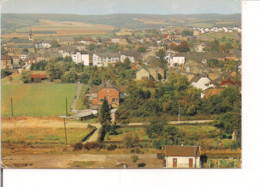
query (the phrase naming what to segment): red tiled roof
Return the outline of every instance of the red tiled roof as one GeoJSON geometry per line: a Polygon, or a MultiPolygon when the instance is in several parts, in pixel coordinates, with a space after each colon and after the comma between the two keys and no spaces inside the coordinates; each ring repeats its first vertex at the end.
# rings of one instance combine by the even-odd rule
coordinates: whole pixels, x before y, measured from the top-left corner
{"type": "Polygon", "coordinates": [[[120,86],[115,85],[112,81],[108,80],[109,81],[104,82],[98,86],[92,86],[91,91],[92,93],[96,93],[102,89],[105,88],[113,88],[117,90],[122,93],[125,93],[126,91],[126,86],[124,85],[118,85],[120,86]]]}
{"type": "Polygon", "coordinates": [[[241,81],[234,82],[230,80],[232,79],[229,78],[225,81],[222,80],[221,82],[221,86],[222,86],[228,83],[230,84],[237,85],[241,85],[241,81]]]}
{"type": "Polygon", "coordinates": [[[1,60],[12,60],[12,57],[8,55],[1,55],[1,60]]]}
{"type": "Polygon", "coordinates": [[[180,146],[172,145],[169,145],[165,146],[165,156],[200,156],[200,153],[199,146],[180,146]]]}
{"type": "Polygon", "coordinates": [[[37,78],[46,79],[47,77],[47,75],[35,74],[30,76],[32,77],[30,78],[37,78]]]}

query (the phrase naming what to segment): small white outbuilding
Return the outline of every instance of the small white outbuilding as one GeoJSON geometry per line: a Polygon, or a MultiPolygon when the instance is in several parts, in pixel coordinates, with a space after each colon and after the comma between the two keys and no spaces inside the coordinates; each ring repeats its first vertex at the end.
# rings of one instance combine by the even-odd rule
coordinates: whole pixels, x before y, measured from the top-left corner
{"type": "Polygon", "coordinates": [[[200,168],[200,154],[201,156],[200,147],[198,146],[186,146],[180,145],[182,146],[170,145],[166,145],[165,148],[165,160],[166,168],[200,168]]]}

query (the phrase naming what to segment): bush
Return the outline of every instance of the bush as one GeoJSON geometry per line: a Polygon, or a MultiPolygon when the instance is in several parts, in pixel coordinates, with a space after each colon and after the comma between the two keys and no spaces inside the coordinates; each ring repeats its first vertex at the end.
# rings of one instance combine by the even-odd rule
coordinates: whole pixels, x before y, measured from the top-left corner
{"type": "Polygon", "coordinates": [[[73,151],[78,151],[83,149],[83,144],[81,143],[76,143],[78,144],[74,144],[73,147],[73,151]]]}
{"type": "Polygon", "coordinates": [[[143,167],[147,166],[146,165],[145,163],[139,163],[138,166],[138,168],[143,167]]]}
{"type": "Polygon", "coordinates": [[[117,149],[117,145],[113,144],[112,144],[106,148],[108,149],[106,150],[113,150],[117,149]]]}
{"type": "Polygon", "coordinates": [[[42,83],[41,78],[37,78],[33,79],[33,82],[36,83],[41,83],[41,81],[42,83]]]}
{"type": "Polygon", "coordinates": [[[131,155],[131,158],[134,163],[136,163],[139,158],[137,155],[131,155]]]}
{"type": "Polygon", "coordinates": [[[11,76],[8,77],[9,81],[13,81],[13,77],[11,76]]]}
{"type": "Polygon", "coordinates": [[[100,149],[104,147],[101,143],[95,142],[89,142],[85,144],[84,143],[84,148],[87,150],[96,149],[100,149]]]}
{"type": "Polygon", "coordinates": [[[163,153],[157,153],[157,158],[160,159],[164,159],[165,158],[165,154],[163,153]]]}

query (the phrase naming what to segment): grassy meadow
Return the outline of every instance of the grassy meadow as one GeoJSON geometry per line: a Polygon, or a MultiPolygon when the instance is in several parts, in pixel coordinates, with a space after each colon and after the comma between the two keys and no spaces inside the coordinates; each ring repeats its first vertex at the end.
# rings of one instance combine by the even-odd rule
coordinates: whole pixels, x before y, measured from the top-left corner
{"type": "MultiPolygon", "coordinates": [[[[43,84],[3,84],[1,88],[1,113],[2,117],[11,117],[11,97],[13,101],[13,110],[14,116],[56,116],[65,115],[65,102],[66,96],[68,103],[68,112],[72,102],[77,88],[77,84],[47,84],[41,83],[43,84]]],[[[4,80],[3,79],[2,84],[4,80]]]]}

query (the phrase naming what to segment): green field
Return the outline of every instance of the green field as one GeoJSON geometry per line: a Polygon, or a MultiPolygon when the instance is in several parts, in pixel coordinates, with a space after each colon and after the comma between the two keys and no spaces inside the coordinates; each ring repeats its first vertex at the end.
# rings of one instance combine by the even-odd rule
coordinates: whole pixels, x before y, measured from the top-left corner
{"type": "Polygon", "coordinates": [[[1,113],[2,117],[11,117],[11,97],[13,101],[13,112],[14,116],[56,116],[65,115],[65,102],[66,96],[68,103],[68,111],[71,104],[77,88],[77,84],[4,84],[1,88],[1,113]]]}

